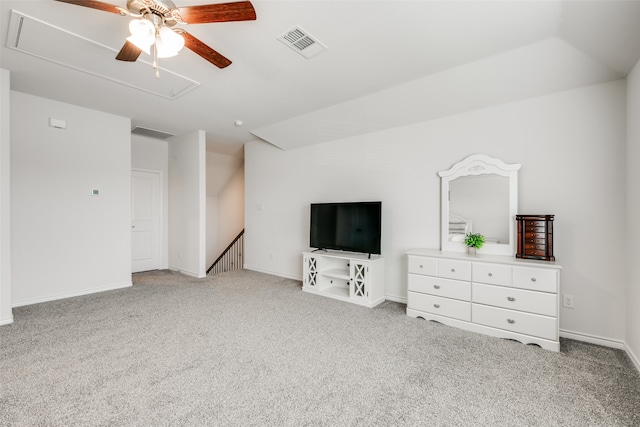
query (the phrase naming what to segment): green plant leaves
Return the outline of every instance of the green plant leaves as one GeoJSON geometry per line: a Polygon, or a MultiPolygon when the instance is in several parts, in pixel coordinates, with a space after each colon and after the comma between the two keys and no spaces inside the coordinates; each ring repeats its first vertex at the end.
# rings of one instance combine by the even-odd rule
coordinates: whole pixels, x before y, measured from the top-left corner
{"type": "Polygon", "coordinates": [[[485,238],[482,234],[478,233],[467,233],[465,236],[465,245],[479,249],[482,247],[485,242],[485,238]]]}

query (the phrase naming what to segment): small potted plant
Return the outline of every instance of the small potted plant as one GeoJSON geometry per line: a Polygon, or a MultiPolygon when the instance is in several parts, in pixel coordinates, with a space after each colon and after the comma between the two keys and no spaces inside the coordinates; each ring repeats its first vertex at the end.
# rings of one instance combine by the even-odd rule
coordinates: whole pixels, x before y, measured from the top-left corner
{"type": "Polygon", "coordinates": [[[481,248],[485,242],[485,238],[482,234],[478,233],[466,233],[464,242],[468,249],[468,253],[471,255],[475,255],[477,250],[481,248]]]}

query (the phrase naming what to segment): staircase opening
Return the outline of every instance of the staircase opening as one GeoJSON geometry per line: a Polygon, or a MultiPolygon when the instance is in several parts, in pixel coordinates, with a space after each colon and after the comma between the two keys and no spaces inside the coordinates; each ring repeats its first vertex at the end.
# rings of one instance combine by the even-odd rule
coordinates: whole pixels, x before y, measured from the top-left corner
{"type": "Polygon", "coordinates": [[[207,275],[211,275],[223,272],[239,270],[243,268],[244,233],[244,228],[227,247],[222,253],[207,270],[207,275]]]}

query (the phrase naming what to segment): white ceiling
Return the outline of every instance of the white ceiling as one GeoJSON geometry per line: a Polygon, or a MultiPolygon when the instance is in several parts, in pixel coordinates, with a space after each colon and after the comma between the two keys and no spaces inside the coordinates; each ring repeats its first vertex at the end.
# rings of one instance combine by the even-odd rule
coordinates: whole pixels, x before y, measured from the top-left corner
{"type": "MultiPolygon", "coordinates": [[[[131,118],[133,124],[177,135],[200,129],[207,131],[207,149],[225,154],[241,154],[243,144],[258,137],[284,149],[364,133],[520,99],[625,77],[640,57],[640,1],[427,1],[253,0],[257,21],[189,25],[188,31],[234,62],[222,71],[188,50],[161,62],[159,66],[199,83],[197,87],[172,100],[130,87],[5,47],[12,9],[104,46],[62,43],[48,37],[47,50],[55,57],[76,57],[97,68],[103,76],[123,75],[138,79],[148,70],[148,79],[155,79],[151,66],[139,60],[135,65],[113,60],[128,34],[128,17],[48,0],[1,1],[2,44],[0,66],[11,71],[11,89],[131,118]],[[299,26],[329,49],[308,60],[276,39],[294,26],[299,26]],[[235,126],[235,120],[243,120],[244,126],[235,126]]],[[[216,3],[208,0],[174,1],[179,6],[216,3]]],[[[167,82],[171,74],[161,70],[160,80],[167,82]]],[[[111,2],[124,7],[125,0],[111,2]]]]}

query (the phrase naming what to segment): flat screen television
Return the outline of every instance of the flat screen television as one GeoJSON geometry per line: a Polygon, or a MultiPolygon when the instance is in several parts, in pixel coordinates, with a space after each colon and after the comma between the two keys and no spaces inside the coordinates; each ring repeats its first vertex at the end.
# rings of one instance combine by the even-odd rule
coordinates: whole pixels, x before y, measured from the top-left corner
{"type": "Polygon", "coordinates": [[[310,247],[318,249],[335,250],[372,254],[381,254],[381,202],[314,203],[310,205],[310,247]]]}

